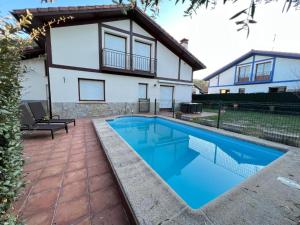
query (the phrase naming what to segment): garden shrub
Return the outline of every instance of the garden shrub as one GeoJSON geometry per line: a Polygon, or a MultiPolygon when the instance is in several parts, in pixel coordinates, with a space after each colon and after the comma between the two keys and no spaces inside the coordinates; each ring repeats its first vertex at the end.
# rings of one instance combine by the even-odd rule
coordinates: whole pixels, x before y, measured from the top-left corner
{"type": "MultiPolygon", "coordinates": [[[[23,164],[21,140],[20,123],[19,119],[20,115],[19,107],[20,101],[20,93],[21,89],[20,82],[20,77],[22,73],[21,62],[22,49],[27,44],[27,40],[22,39],[19,35],[21,28],[21,24],[15,24],[6,18],[0,18],[0,225],[10,225],[19,223],[16,217],[9,213],[8,212],[17,196],[19,190],[22,186],[22,168],[23,164]]],[[[22,17],[27,22],[26,17],[22,17]]]]}

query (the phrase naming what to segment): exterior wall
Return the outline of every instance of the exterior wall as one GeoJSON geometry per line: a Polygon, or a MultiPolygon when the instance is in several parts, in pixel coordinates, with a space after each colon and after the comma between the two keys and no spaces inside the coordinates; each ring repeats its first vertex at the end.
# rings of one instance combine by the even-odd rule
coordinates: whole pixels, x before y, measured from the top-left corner
{"type": "Polygon", "coordinates": [[[253,55],[252,57],[250,57],[244,60],[239,63],[240,64],[252,63],[253,59],[253,55]]]}
{"type": "Polygon", "coordinates": [[[297,59],[278,58],[277,57],[275,67],[273,81],[292,80],[300,80],[300,60],[298,59],[297,59]]]}
{"type": "Polygon", "coordinates": [[[148,37],[155,38],[152,36],[146,31],[135,22],[133,20],[132,26],[133,24],[133,32],[136,33],[141,34],[148,37]]]}
{"type": "Polygon", "coordinates": [[[101,80],[105,80],[105,102],[128,102],[132,103],[138,101],[138,93],[139,83],[148,83],[148,96],[153,102],[156,97],[155,86],[153,85],[157,83],[156,79],[132,77],[119,75],[115,75],[103,73],[97,73],[80,71],[68,70],[64,69],[50,68],[50,74],[51,90],[52,102],[69,102],[80,103],[79,99],[78,86],[78,78],[96,79],[101,80]]]}
{"type": "MultiPolygon", "coordinates": [[[[99,33],[99,23],[91,24],[52,28],[50,32],[51,52],[49,55],[49,76],[51,87],[52,112],[66,118],[71,118],[101,116],[105,116],[113,114],[138,113],[138,103],[139,83],[148,83],[148,97],[151,102],[151,109],[153,112],[155,99],[156,99],[159,106],[160,92],[160,82],[174,87],[174,91],[173,96],[176,103],[185,102],[190,102],[192,95],[192,67],[186,63],[161,43],[136,23],[132,20],[132,53],[135,54],[135,41],[141,41],[145,43],[151,44],[151,58],[157,57],[156,76],[142,78],[137,76],[140,74],[126,74],[125,76],[117,71],[110,73],[101,72],[99,51],[100,43],[104,49],[104,32],[121,36],[126,38],[126,53],[131,53],[130,38],[130,19],[116,21],[104,22],[99,33]],[[105,80],[105,101],[79,101],[78,78],[105,80]],[[98,41],[102,39],[102,43],[98,41]],[[179,67],[179,60],[181,63],[179,67]]],[[[128,60],[125,69],[130,68],[130,61],[128,60]]]]}
{"type": "Polygon", "coordinates": [[[229,89],[230,91],[230,93],[238,93],[240,87],[241,88],[245,88],[245,93],[265,93],[269,92],[269,87],[276,87],[283,86],[287,86],[287,91],[292,91],[298,89],[299,91],[300,87],[300,81],[296,81],[298,82],[289,82],[273,83],[263,84],[243,85],[228,86],[222,87],[210,87],[209,90],[209,94],[219,94],[221,89],[229,89]]]}
{"type": "Polygon", "coordinates": [[[128,31],[130,30],[130,20],[128,19],[124,20],[120,20],[116,21],[104,22],[102,23],[110,26],[116,27],[120,29],[122,29],[128,31]]]}
{"type": "Polygon", "coordinates": [[[87,25],[83,25],[63,27],[53,28],[51,30],[51,39],[52,59],[52,63],[54,64],[95,69],[99,69],[99,51],[98,24],[89,24],[87,25]]]}
{"type": "Polygon", "coordinates": [[[219,75],[216,76],[209,80],[209,86],[218,86],[218,83],[219,75]]]}
{"type": "Polygon", "coordinates": [[[174,94],[175,103],[187,102],[191,102],[192,98],[192,85],[178,85],[175,87],[174,94]]]}
{"type": "Polygon", "coordinates": [[[160,84],[174,86],[174,99],[176,103],[185,102],[190,102],[192,95],[192,84],[188,84],[169,81],[163,81],[156,79],[132,77],[102,73],[86,72],[54,68],[50,68],[49,75],[50,73],[51,92],[53,111],[54,114],[58,114],[66,118],[90,117],[97,116],[106,116],[114,114],[123,114],[138,113],[138,103],[139,83],[148,83],[148,88],[147,93],[151,103],[151,110],[153,113],[155,98],[159,103],[160,95],[160,84]],[[105,80],[105,101],[101,102],[100,101],[96,102],[90,101],[88,102],[79,100],[78,82],[78,78],[105,80]]]}
{"type": "Polygon", "coordinates": [[[177,56],[162,44],[159,42],[157,42],[157,77],[164,78],[174,79],[178,79],[179,60],[178,56],[177,56]]]}
{"type": "Polygon", "coordinates": [[[180,78],[181,80],[192,81],[193,75],[192,67],[187,64],[187,63],[182,60],[180,60],[180,78]]]}
{"type": "Polygon", "coordinates": [[[219,85],[229,85],[234,84],[235,80],[235,67],[231,67],[231,68],[223,72],[219,75],[219,85]]]}
{"type": "Polygon", "coordinates": [[[44,58],[35,58],[33,59],[23,60],[21,64],[26,66],[26,71],[21,79],[21,86],[23,87],[21,91],[21,99],[22,101],[26,101],[41,100],[39,101],[47,100],[47,78],[45,73],[45,69],[44,58]]]}
{"type": "Polygon", "coordinates": [[[226,89],[230,90],[230,93],[238,93],[239,88],[245,88],[245,93],[269,92],[269,87],[287,86],[287,91],[300,90],[300,59],[294,59],[277,57],[263,56],[255,55],[254,60],[254,64],[252,64],[253,60],[253,56],[219,74],[210,80],[210,84],[208,90],[208,94],[216,93],[220,93],[220,89],[226,89]],[[265,61],[271,61],[272,65],[271,80],[262,82],[254,82],[255,70],[256,64],[265,61]],[[245,65],[248,61],[251,66],[252,76],[252,80],[248,82],[244,83],[237,83],[236,76],[237,67],[240,65],[245,65]]]}

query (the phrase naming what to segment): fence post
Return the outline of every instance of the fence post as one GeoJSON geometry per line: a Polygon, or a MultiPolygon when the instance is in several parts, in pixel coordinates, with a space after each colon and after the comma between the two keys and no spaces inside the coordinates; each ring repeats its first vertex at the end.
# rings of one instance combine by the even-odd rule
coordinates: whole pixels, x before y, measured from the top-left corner
{"type": "Polygon", "coordinates": [[[175,100],[173,98],[172,103],[172,108],[173,118],[175,118],[175,100]]]}
{"type": "Polygon", "coordinates": [[[153,103],[155,103],[154,108],[154,112],[155,116],[157,114],[156,110],[157,112],[156,106],[157,108],[156,104],[157,106],[157,99],[155,97],[155,102],[153,103]]]}
{"type": "Polygon", "coordinates": [[[140,114],[140,106],[141,102],[139,98],[138,103],[138,111],[140,114]]]}
{"type": "Polygon", "coordinates": [[[217,124],[217,128],[221,127],[220,126],[220,122],[221,112],[222,105],[223,104],[219,103],[218,114],[217,124]]]}

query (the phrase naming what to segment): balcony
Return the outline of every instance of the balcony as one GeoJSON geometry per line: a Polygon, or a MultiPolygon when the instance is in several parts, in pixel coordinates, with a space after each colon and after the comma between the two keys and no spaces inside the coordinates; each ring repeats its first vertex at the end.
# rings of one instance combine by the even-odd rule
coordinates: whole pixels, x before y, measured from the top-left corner
{"type": "Polygon", "coordinates": [[[270,72],[266,72],[268,73],[258,74],[256,74],[255,79],[255,81],[259,82],[268,81],[269,81],[271,77],[270,76],[270,72]]]}
{"type": "Polygon", "coordinates": [[[238,77],[238,83],[250,82],[249,81],[249,77],[238,77]]]}
{"type": "Polygon", "coordinates": [[[147,77],[154,77],[156,73],[156,59],[148,57],[132,54],[127,53],[110,49],[108,49],[104,48],[103,50],[102,48],[102,55],[101,70],[105,72],[109,72],[116,73],[132,75],[147,77]]]}

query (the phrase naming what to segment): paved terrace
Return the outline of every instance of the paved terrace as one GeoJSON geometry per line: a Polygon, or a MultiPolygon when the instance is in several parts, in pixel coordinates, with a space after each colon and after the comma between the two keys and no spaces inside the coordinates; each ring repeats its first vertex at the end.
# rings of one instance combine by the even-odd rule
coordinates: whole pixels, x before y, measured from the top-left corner
{"type": "Polygon", "coordinates": [[[129,224],[128,220],[121,202],[121,198],[109,168],[103,151],[98,143],[91,121],[88,119],[81,119],[76,121],[76,127],[69,126],[69,134],[65,134],[64,131],[55,133],[55,139],[51,141],[51,137],[49,133],[37,134],[38,132],[25,136],[24,145],[24,156],[26,161],[24,169],[24,173],[27,184],[15,206],[14,211],[25,220],[26,225],[66,225],[70,224],[79,225],[88,225],[92,224],[103,225],[125,225],[129,224]]]}

